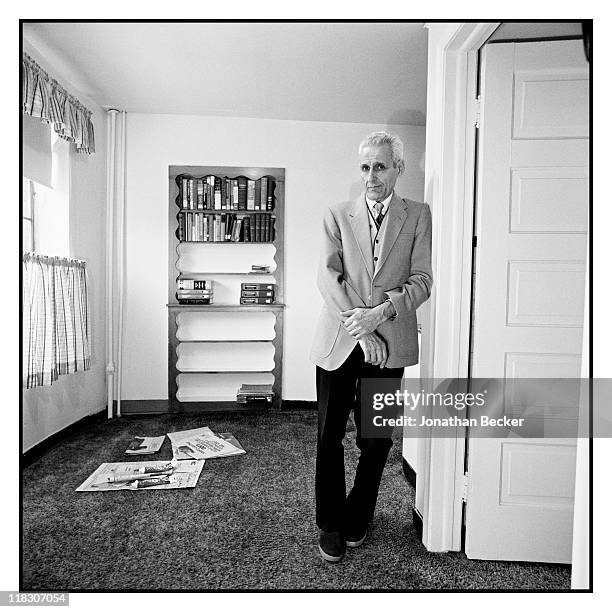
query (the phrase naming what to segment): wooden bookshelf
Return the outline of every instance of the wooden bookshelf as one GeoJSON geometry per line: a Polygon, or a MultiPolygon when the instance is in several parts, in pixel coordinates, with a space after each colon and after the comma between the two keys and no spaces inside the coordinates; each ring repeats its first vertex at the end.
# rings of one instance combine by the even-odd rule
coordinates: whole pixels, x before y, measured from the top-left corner
{"type": "Polygon", "coordinates": [[[282,398],[282,364],[284,305],[284,168],[208,166],[169,166],[169,181],[168,346],[168,381],[169,411],[174,412],[199,412],[222,410],[241,411],[266,408],[280,409],[282,398]],[[274,234],[271,241],[212,241],[179,239],[179,218],[187,212],[182,207],[180,180],[181,174],[196,178],[208,176],[227,178],[245,177],[255,181],[265,176],[274,178],[274,209],[268,210],[198,209],[194,211],[212,217],[217,214],[259,215],[266,214],[274,216],[274,234]],[[213,280],[213,304],[179,304],[176,295],[176,280],[182,277],[213,280]],[[242,282],[275,284],[274,304],[239,304],[240,286],[242,282]],[[243,404],[235,402],[235,391],[244,383],[272,383],[274,395],[272,404],[261,402],[243,404]],[[251,272],[250,264],[270,265],[270,272],[251,272]]]}

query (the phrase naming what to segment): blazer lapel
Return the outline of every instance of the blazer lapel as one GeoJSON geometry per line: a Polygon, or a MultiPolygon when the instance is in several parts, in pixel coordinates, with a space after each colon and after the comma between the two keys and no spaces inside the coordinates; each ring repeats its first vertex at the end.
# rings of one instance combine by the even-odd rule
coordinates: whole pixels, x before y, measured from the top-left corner
{"type": "Polygon", "coordinates": [[[406,203],[394,193],[389,206],[387,214],[387,224],[380,250],[379,258],[374,276],[380,271],[386,260],[408,215],[406,209],[406,203]]]}
{"type": "Polygon", "coordinates": [[[371,279],[374,274],[374,265],[372,253],[372,247],[369,224],[368,214],[366,206],[364,193],[355,202],[351,213],[349,213],[351,227],[358,245],[367,271],[371,279]]]}

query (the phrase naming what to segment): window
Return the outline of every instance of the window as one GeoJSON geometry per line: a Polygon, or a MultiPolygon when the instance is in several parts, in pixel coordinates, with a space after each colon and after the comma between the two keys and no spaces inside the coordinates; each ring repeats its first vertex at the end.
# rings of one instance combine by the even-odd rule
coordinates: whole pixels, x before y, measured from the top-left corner
{"type": "Polygon", "coordinates": [[[23,178],[22,227],[22,252],[33,252],[46,255],[66,257],[70,257],[69,196],[69,143],[57,136],[54,132],[50,132],[52,159],[52,189],[25,176],[23,178]]]}
{"type": "Polygon", "coordinates": [[[28,179],[24,178],[23,183],[22,231],[22,252],[35,252],[36,248],[36,242],[35,238],[36,234],[35,215],[35,197],[36,195],[34,182],[28,179]]]}

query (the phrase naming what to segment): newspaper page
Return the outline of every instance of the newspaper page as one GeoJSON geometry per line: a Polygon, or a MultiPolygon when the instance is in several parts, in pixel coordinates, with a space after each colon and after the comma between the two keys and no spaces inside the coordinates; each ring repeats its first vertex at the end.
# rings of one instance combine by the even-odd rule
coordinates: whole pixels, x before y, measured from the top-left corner
{"type": "Polygon", "coordinates": [[[117,463],[103,463],[75,490],[80,492],[89,491],[93,492],[123,490],[192,488],[196,486],[205,462],[205,460],[172,461],[174,462],[160,461],[117,463]],[[160,482],[169,481],[162,484],[154,484],[158,478],[160,482]],[[172,468],[164,470],[171,465],[172,468]]]}
{"type": "Polygon", "coordinates": [[[208,427],[204,427],[200,428],[168,433],[167,435],[171,442],[173,457],[178,460],[192,460],[194,457],[189,451],[188,447],[182,444],[183,440],[200,435],[214,437],[215,433],[208,427]]]}
{"type": "Polygon", "coordinates": [[[228,453],[228,457],[231,453],[231,455],[245,454],[246,452],[238,440],[234,437],[232,433],[227,432],[225,433],[217,433],[217,437],[221,438],[233,445],[236,449],[236,452],[228,453]]]}
{"type": "Polygon", "coordinates": [[[193,457],[205,459],[223,457],[239,454],[243,454],[245,451],[239,449],[227,440],[217,436],[199,436],[187,439],[182,442],[183,445],[188,447],[188,451],[193,457]]]}
{"type": "Polygon", "coordinates": [[[159,451],[165,438],[165,434],[164,436],[154,437],[135,436],[129,445],[125,453],[129,455],[148,454],[152,454],[159,451]]]}

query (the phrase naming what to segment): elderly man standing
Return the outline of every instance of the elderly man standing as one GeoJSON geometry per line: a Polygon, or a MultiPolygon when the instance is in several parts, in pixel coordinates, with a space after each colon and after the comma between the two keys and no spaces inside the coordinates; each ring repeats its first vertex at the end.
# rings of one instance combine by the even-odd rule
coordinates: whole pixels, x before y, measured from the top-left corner
{"type": "Polygon", "coordinates": [[[356,201],[337,204],[327,209],[324,220],[322,253],[318,277],[318,286],[324,300],[311,352],[311,360],[315,362],[318,410],[318,433],[316,467],[316,521],[319,528],[319,552],[327,562],[341,561],[347,547],[358,547],[363,543],[373,516],[383,471],[392,442],[391,437],[369,438],[363,436],[360,403],[360,379],[365,378],[394,378],[399,386],[404,367],[418,363],[418,347],[416,309],[430,296],[432,283],[431,260],[431,215],[428,205],[401,198],[394,192],[396,181],[404,170],[403,145],[399,138],[386,132],[377,132],[367,136],[359,146],[360,171],[365,191],[356,201]],[[353,406],[360,456],[352,489],[346,497],[343,440],[349,415],[353,406]]]}

